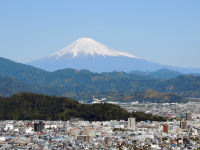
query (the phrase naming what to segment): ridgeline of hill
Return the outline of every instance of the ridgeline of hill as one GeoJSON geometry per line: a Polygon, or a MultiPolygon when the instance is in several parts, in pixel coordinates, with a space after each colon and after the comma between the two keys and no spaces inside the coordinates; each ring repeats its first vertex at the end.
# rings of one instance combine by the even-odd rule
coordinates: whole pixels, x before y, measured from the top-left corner
{"type": "Polygon", "coordinates": [[[96,99],[97,98],[107,97],[107,100],[112,101],[129,102],[133,101],[144,102],[169,103],[173,103],[175,102],[180,103],[187,102],[187,99],[176,95],[177,94],[164,93],[158,92],[154,90],[150,89],[145,91],[133,91],[132,89],[129,91],[118,90],[110,91],[109,90],[105,91],[104,90],[100,91],[98,89],[94,88],[87,88],[87,85],[78,86],[74,89],[73,87],[54,87],[42,87],[34,85],[30,85],[23,83],[15,78],[11,76],[9,76],[4,78],[0,78],[0,92],[1,96],[7,96],[21,92],[33,92],[42,94],[44,93],[50,95],[58,95],[72,98],[80,100],[84,99],[85,100],[92,100],[92,96],[95,95],[96,99]]]}
{"type": "Polygon", "coordinates": [[[146,120],[164,121],[165,118],[160,117],[149,114],[145,114],[142,112],[129,113],[122,108],[116,105],[106,103],[96,104],[82,104],[75,100],[64,97],[48,96],[39,94],[29,93],[19,93],[8,98],[0,97],[0,120],[33,120],[37,119],[42,120],[68,120],[74,118],[81,118],[85,120],[92,121],[97,121],[116,120],[120,120],[122,119],[127,120],[128,117],[135,117],[137,121],[146,120]]]}
{"type": "Polygon", "coordinates": [[[193,75],[184,75],[178,72],[173,71],[168,69],[164,69],[153,72],[135,72],[129,73],[121,72],[99,73],[95,73],[85,70],[64,69],[53,72],[48,72],[31,66],[18,63],[2,58],[0,58],[0,95],[5,96],[10,96],[17,93],[22,92],[31,92],[49,95],[55,95],[59,96],[68,97],[80,100],[92,100],[92,97],[99,98],[105,97],[112,101],[137,101],[141,102],[145,101],[154,102],[184,102],[188,101],[183,97],[200,97],[200,77],[193,75]],[[151,95],[149,91],[153,91],[151,95]]]}

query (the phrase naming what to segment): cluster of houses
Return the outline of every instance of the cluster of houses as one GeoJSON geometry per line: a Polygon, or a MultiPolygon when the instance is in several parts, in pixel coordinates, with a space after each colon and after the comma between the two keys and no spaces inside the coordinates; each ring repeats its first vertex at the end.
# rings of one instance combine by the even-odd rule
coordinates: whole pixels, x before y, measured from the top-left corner
{"type": "Polygon", "coordinates": [[[152,150],[157,149],[200,149],[200,120],[199,116],[195,116],[191,113],[187,113],[185,120],[178,121],[174,119],[173,121],[162,122],[152,121],[154,122],[146,121],[136,122],[135,118],[130,118],[126,121],[123,120],[119,121],[114,120],[101,122],[99,121],[92,121],[94,122],[84,121],[79,119],[75,119],[67,121],[13,121],[15,120],[0,121],[0,149],[41,149],[45,150],[50,149],[58,149],[79,150],[86,149],[90,150],[96,149],[115,150],[122,149],[126,150],[131,149],[148,149],[152,150]]]}

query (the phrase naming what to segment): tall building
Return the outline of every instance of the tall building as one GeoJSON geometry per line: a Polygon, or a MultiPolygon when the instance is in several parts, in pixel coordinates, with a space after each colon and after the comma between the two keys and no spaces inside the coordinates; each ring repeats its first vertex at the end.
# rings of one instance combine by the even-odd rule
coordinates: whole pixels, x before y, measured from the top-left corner
{"type": "Polygon", "coordinates": [[[44,123],[42,121],[38,121],[40,122],[34,123],[34,130],[35,132],[39,132],[42,133],[44,128],[44,123]]]}
{"type": "Polygon", "coordinates": [[[186,120],[191,121],[192,119],[192,113],[186,113],[186,120]]]}
{"type": "Polygon", "coordinates": [[[187,129],[187,121],[181,121],[180,124],[181,129],[187,129]]]}
{"type": "Polygon", "coordinates": [[[163,124],[163,132],[168,133],[168,124],[163,124]]]}
{"type": "Polygon", "coordinates": [[[133,129],[135,129],[135,118],[128,118],[128,128],[133,129]]]}

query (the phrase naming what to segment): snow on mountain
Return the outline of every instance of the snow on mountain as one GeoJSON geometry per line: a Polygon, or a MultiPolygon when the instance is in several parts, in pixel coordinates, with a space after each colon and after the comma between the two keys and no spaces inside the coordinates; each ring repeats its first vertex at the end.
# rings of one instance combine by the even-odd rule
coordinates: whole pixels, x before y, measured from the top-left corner
{"type": "Polygon", "coordinates": [[[108,47],[89,38],[80,38],[68,46],[59,51],[56,52],[42,59],[37,60],[30,63],[28,64],[49,71],[53,71],[61,69],[70,68],[81,70],[82,69],[86,69],[95,72],[104,72],[119,71],[123,71],[128,72],[136,70],[145,71],[149,71],[156,70],[162,68],[160,64],[153,63],[140,59],[137,57],[131,54],[114,50],[109,48],[108,47]]]}
{"type": "Polygon", "coordinates": [[[95,41],[89,38],[81,38],[79,39],[68,46],[59,51],[52,54],[42,59],[37,60],[30,63],[28,64],[48,71],[53,71],[61,69],[71,68],[81,70],[81,69],[85,69],[89,70],[93,72],[103,72],[122,71],[126,72],[137,71],[154,71],[160,69],[166,68],[170,69],[184,73],[193,73],[200,72],[200,69],[185,68],[181,68],[170,66],[163,65],[156,63],[150,62],[139,58],[131,54],[114,50],[111,49],[106,46],[95,41]]]}
{"type": "Polygon", "coordinates": [[[93,40],[94,39],[86,38],[81,38],[79,39],[68,46],[57,52],[49,56],[51,57],[56,55],[56,59],[58,59],[65,56],[69,54],[73,56],[71,57],[87,56],[92,55],[90,56],[100,55],[105,56],[103,57],[110,56],[124,56],[128,57],[137,58],[136,56],[123,52],[116,51],[111,49],[104,45],[93,40]]]}

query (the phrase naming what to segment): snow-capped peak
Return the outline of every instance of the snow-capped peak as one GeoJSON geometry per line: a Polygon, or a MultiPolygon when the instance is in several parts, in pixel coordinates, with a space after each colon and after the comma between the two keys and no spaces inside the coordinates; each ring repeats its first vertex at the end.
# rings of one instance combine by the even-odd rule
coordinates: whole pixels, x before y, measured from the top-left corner
{"type": "Polygon", "coordinates": [[[51,55],[56,57],[56,59],[58,59],[68,54],[70,54],[74,57],[83,56],[87,56],[92,55],[90,56],[101,55],[105,57],[108,56],[124,56],[128,57],[137,58],[136,56],[123,52],[118,52],[120,51],[113,50],[102,44],[97,42],[92,39],[88,38],[80,38],[68,46],[57,52],[51,55]]]}

